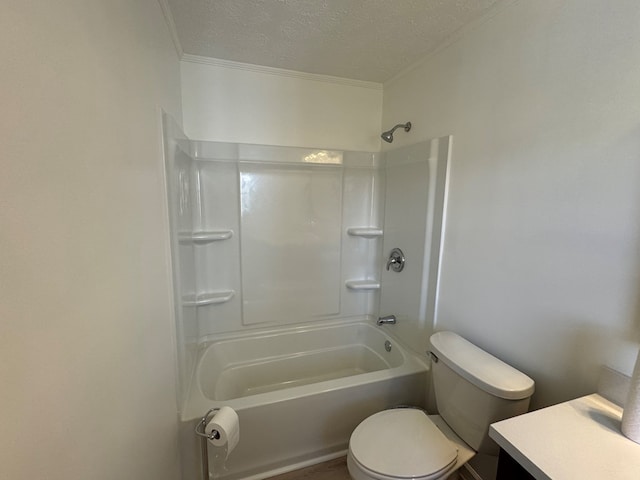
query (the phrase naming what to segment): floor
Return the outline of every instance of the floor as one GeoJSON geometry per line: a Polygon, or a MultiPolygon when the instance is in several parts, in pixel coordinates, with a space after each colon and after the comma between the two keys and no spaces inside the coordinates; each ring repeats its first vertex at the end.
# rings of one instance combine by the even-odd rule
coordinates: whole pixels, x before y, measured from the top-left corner
{"type": "Polygon", "coordinates": [[[346,457],[341,457],[336,459],[302,469],[269,478],[268,480],[351,480],[347,468],[346,457]]]}
{"type": "MultiPolygon", "coordinates": [[[[265,480],[351,480],[347,467],[346,457],[342,457],[315,465],[302,469],[271,477],[265,480]]],[[[467,473],[460,469],[446,480],[463,480],[468,479],[470,480],[474,477],[469,477],[467,473]]]]}

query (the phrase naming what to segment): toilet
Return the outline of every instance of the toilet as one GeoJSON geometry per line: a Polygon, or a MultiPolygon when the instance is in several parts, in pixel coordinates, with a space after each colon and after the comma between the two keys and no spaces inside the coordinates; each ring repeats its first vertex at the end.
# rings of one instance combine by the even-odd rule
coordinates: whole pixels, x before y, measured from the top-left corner
{"type": "Polygon", "coordinates": [[[354,480],[430,480],[454,478],[458,469],[478,453],[497,455],[500,448],[488,436],[489,424],[527,412],[534,385],[532,379],[452,332],[442,331],[430,337],[430,353],[432,360],[432,377],[438,415],[428,415],[420,408],[402,407],[381,411],[367,418],[358,425],[351,435],[347,460],[349,473],[354,480]]]}

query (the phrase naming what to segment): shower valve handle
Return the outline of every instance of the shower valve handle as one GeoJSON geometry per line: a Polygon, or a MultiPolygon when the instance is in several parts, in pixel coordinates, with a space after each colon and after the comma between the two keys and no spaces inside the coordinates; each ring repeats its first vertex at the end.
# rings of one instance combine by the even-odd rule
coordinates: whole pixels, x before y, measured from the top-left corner
{"type": "Polygon", "coordinates": [[[395,272],[400,272],[403,270],[405,262],[405,258],[402,250],[398,248],[395,248],[391,250],[389,258],[387,262],[386,268],[388,272],[391,268],[395,272]]]}

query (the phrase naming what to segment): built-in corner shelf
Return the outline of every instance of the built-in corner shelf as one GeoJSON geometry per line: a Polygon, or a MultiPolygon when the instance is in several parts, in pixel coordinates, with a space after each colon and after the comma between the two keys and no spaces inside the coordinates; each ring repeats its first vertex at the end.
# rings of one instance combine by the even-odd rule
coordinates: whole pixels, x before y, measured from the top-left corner
{"type": "Polygon", "coordinates": [[[184,232],[179,233],[179,239],[180,243],[188,243],[203,244],[230,239],[233,235],[233,230],[216,230],[214,231],[184,232]]]}
{"type": "Polygon", "coordinates": [[[231,290],[224,291],[210,292],[197,295],[192,295],[183,297],[183,306],[193,306],[198,307],[224,303],[229,301],[235,296],[235,291],[231,290]]]}
{"type": "Polygon", "coordinates": [[[366,238],[375,238],[383,236],[383,229],[374,227],[352,227],[347,229],[347,233],[351,236],[356,236],[366,238]]]}
{"type": "Polygon", "coordinates": [[[380,282],[373,280],[348,280],[345,285],[348,289],[356,291],[375,290],[380,290],[380,282]]]}

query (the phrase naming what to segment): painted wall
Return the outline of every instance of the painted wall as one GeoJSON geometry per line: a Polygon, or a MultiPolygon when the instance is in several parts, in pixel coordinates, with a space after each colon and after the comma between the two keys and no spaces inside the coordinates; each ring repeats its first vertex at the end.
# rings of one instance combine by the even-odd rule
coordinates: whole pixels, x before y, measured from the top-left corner
{"type": "Polygon", "coordinates": [[[0,78],[0,162],[0,369],[2,428],[0,439],[0,479],[178,479],[177,435],[173,333],[168,257],[168,237],[160,123],[160,107],[180,118],[179,62],[157,0],[129,1],[123,0],[61,1],[5,0],[0,17],[0,57],[3,63],[0,78]]]}
{"type": "Polygon", "coordinates": [[[210,64],[182,60],[181,64],[184,125],[186,135],[193,140],[201,140],[348,150],[376,151],[380,149],[382,102],[382,85],[355,81],[345,81],[324,77],[230,63],[210,64]]]}
{"type": "Polygon", "coordinates": [[[614,5],[602,0],[517,1],[422,62],[419,66],[384,86],[383,126],[412,120],[413,132],[395,137],[400,145],[450,134],[454,136],[442,271],[436,329],[452,329],[531,375],[538,383],[533,405],[538,407],[594,391],[599,367],[603,363],[630,374],[635,358],[640,330],[640,68],[640,4],[634,0],[621,0],[614,5]]]}

